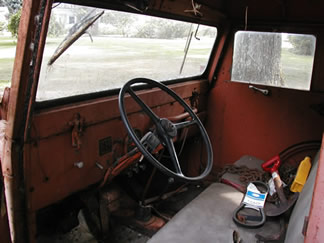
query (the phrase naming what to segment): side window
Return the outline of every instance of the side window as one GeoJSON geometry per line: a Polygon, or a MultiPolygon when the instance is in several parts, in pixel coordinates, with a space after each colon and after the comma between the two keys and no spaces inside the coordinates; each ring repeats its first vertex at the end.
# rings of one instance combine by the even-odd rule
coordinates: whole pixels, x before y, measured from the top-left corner
{"type": "Polygon", "coordinates": [[[310,90],[315,48],[316,38],[312,35],[280,33],[274,33],[246,31],[238,31],[235,35],[233,61],[231,77],[232,81],[273,86],[287,88],[302,90],[310,90]]]}
{"type": "Polygon", "coordinates": [[[36,100],[41,101],[119,88],[130,79],[141,77],[162,81],[200,75],[205,71],[218,31],[215,27],[200,25],[193,23],[129,13],[65,4],[60,4],[52,10],[46,42],[36,100]]]}

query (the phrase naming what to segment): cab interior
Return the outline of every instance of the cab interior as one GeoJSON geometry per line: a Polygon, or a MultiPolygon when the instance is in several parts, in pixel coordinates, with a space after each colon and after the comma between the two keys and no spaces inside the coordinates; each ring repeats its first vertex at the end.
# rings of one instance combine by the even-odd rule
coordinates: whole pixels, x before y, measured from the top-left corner
{"type": "MultiPolygon", "coordinates": [[[[0,224],[1,242],[261,242],[320,242],[322,232],[315,231],[323,226],[316,216],[320,211],[323,192],[320,175],[324,154],[321,144],[324,120],[323,114],[324,88],[322,65],[324,5],[321,1],[292,0],[261,1],[249,0],[212,1],[206,0],[119,0],[107,1],[75,0],[58,2],[37,0],[24,0],[11,85],[4,92],[1,105],[1,118],[3,122],[3,148],[1,156],[2,174],[1,220],[0,224]],[[61,5],[93,7],[93,8],[173,20],[216,29],[204,64],[199,66],[197,73],[153,81],[155,72],[166,74],[173,69],[173,64],[166,54],[163,58],[166,63],[157,65],[151,71],[146,68],[147,63],[140,64],[144,71],[129,79],[125,78],[120,86],[101,90],[92,90],[92,84],[80,93],[68,93],[80,85],[75,79],[68,62],[62,64],[66,69],[58,69],[59,77],[51,88],[51,96],[60,84],[63,96],[36,98],[52,84],[39,81],[52,70],[44,68],[46,48],[50,31],[51,14],[61,5]],[[312,157],[313,167],[304,189],[299,195],[297,206],[307,193],[308,210],[296,210],[292,207],[280,216],[268,217],[264,228],[249,229],[235,224],[232,219],[233,210],[239,206],[244,194],[236,188],[246,188],[247,184],[235,180],[236,189],[221,180],[231,166],[236,165],[261,169],[261,164],[277,155],[281,156],[283,165],[292,165],[293,171],[287,177],[294,177],[299,163],[307,156],[312,157]],[[278,48],[261,39],[238,45],[240,35],[248,35],[252,38],[255,33],[275,34],[271,40],[279,39],[280,48],[292,49],[294,36],[309,36],[311,54],[288,52],[291,81],[262,79],[260,74],[274,68],[274,50],[278,48]],[[254,69],[253,80],[244,80],[241,74],[244,64],[249,68],[245,76],[254,69]],[[299,56],[307,60],[308,74],[298,74],[305,66],[299,66],[299,56]],[[303,232],[304,222],[307,215],[308,229],[303,232]],[[300,226],[289,226],[298,221],[300,226]],[[270,60],[267,66],[257,68],[270,60]],[[260,51],[255,56],[253,50],[260,51]],[[235,59],[241,53],[242,57],[235,59]]],[[[94,76],[101,80],[112,80],[120,73],[126,73],[132,66],[125,57],[116,67],[104,66],[114,72],[102,72],[94,76]]],[[[187,43],[196,37],[204,38],[200,32],[195,36],[195,29],[190,29],[181,40],[187,43]]],[[[112,56],[110,49],[102,49],[97,53],[84,49],[79,53],[97,56],[100,51],[112,56]]],[[[87,73],[94,73],[95,66],[82,64],[78,67],[87,73]]],[[[284,64],[280,64],[279,74],[288,77],[284,64]]],[[[77,45],[79,37],[87,35],[85,30],[70,45],[77,45]]],[[[135,45],[140,38],[129,41],[129,46],[135,45]]],[[[182,57],[187,53],[182,51],[180,61],[187,61],[182,57]]],[[[51,65],[56,65],[65,53],[51,65]]],[[[154,36],[146,40],[154,42],[154,36]]]]}

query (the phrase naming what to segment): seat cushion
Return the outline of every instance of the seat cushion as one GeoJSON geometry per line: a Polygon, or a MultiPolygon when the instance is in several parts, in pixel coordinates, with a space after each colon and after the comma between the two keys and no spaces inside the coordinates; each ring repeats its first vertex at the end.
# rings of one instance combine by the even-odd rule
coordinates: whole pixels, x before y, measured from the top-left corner
{"type": "Polygon", "coordinates": [[[164,242],[181,243],[212,243],[220,242],[222,243],[233,242],[233,231],[236,230],[244,242],[256,242],[255,234],[265,232],[266,235],[271,235],[271,232],[279,233],[279,224],[269,223],[267,222],[262,228],[254,229],[249,229],[238,226],[233,222],[232,217],[233,211],[239,206],[244,194],[243,194],[230,186],[219,183],[212,184],[196,198],[186,206],[178,213],[158,232],[147,242],[151,243],[164,242]]]}

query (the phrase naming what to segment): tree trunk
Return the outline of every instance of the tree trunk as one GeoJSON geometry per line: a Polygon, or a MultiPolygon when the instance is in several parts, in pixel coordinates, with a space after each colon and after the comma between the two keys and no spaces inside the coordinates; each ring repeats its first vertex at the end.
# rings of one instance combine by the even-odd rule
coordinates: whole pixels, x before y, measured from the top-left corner
{"type": "Polygon", "coordinates": [[[281,34],[250,32],[238,32],[235,37],[235,48],[233,62],[232,79],[238,81],[243,81],[255,83],[277,85],[281,86],[280,70],[281,48],[281,43],[282,41],[281,34]]]}

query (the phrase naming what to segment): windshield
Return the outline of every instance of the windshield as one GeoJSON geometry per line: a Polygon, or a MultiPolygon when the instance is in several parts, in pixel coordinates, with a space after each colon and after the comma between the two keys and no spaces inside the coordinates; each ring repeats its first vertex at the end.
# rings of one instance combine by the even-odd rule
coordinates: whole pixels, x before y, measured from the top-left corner
{"type": "Polygon", "coordinates": [[[112,89],[119,88],[130,79],[141,77],[162,81],[200,75],[205,70],[217,33],[217,29],[213,27],[160,18],[107,10],[79,37],[53,62],[50,61],[58,47],[66,44],[66,37],[72,34],[70,29],[91,12],[101,14],[102,10],[65,4],[59,4],[52,12],[44,54],[36,100],[40,101],[112,89]]]}

